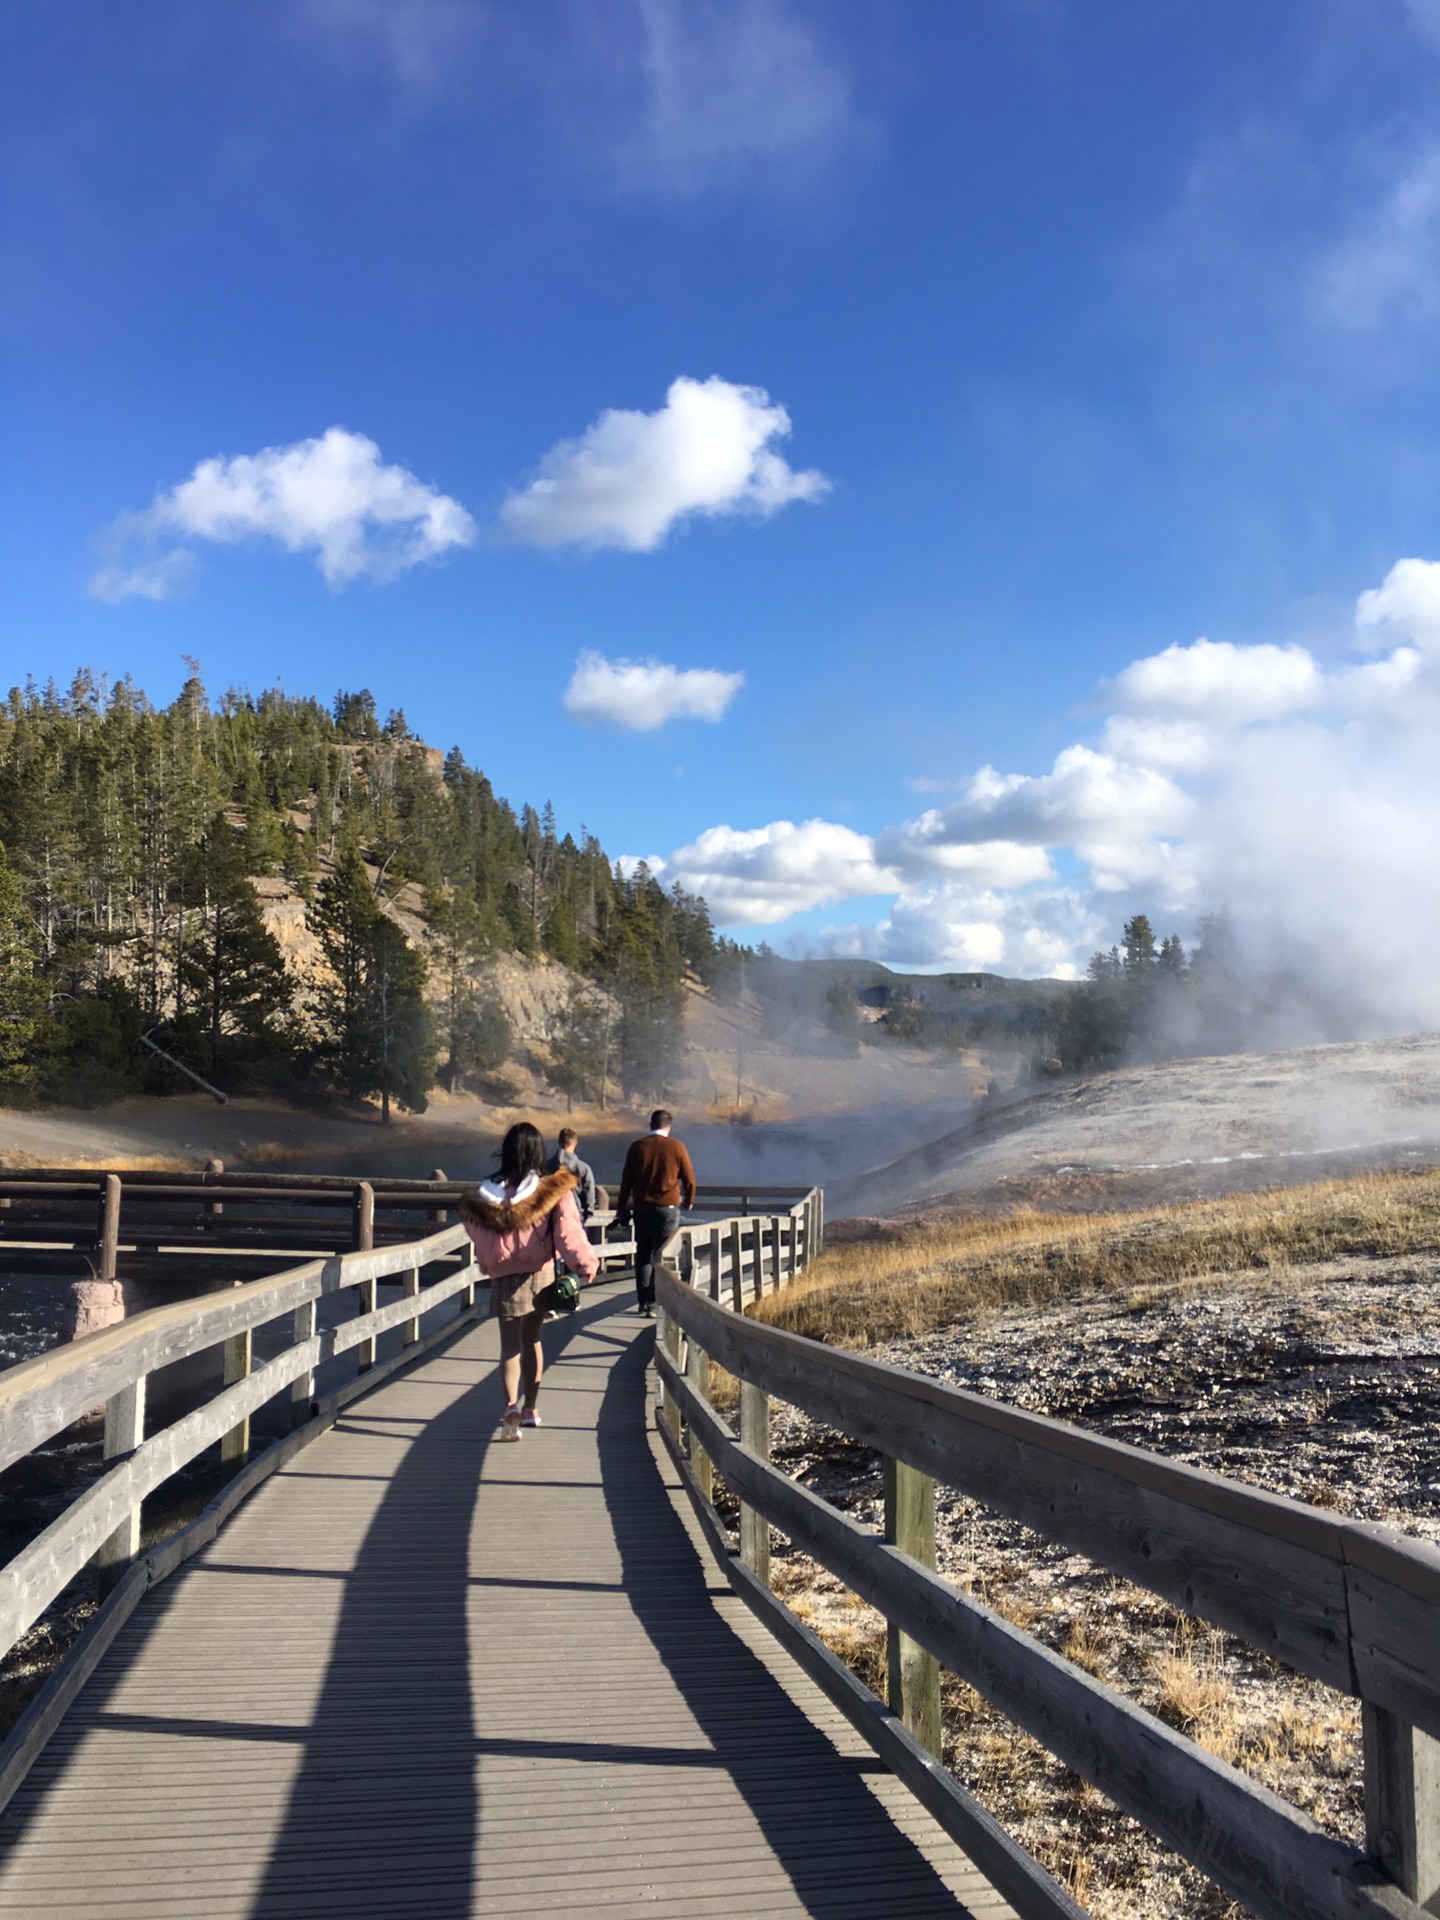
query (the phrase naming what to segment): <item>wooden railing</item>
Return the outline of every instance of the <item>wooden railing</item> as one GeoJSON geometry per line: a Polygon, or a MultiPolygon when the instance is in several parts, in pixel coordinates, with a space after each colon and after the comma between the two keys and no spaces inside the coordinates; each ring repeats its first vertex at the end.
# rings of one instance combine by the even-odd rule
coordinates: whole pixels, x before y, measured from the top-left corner
{"type": "Polygon", "coordinates": [[[379,1243],[413,1240],[427,1219],[444,1219],[468,1186],[445,1178],[360,1180],[334,1176],[225,1172],[217,1161],[204,1173],[38,1169],[0,1174],[0,1255],[9,1265],[32,1264],[34,1255],[78,1253],[89,1257],[99,1279],[114,1279],[120,1256],[211,1253],[273,1260],[321,1251],[367,1251],[379,1243]]]}
{"type": "Polygon", "coordinates": [[[91,1559],[98,1561],[104,1605],[95,1621],[13,1730],[0,1757],[0,1808],[7,1802],[68,1705],[142,1594],[199,1550],[254,1487],[333,1421],[342,1406],[455,1330],[455,1317],[421,1337],[421,1316],[459,1296],[459,1320],[474,1316],[477,1270],[466,1229],[457,1224],[401,1244],[316,1259],[273,1276],[147,1311],[0,1372],[0,1471],[103,1405],[106,1471],[0,1571],[0,1654],[2,1658],[91,1559]],[[141,1503],[218,1441],[225,1485],[199,1517],[141,1553],[141,1503]],[[147,1381],[161,1366],[217,1348],[223,1356],[223,1388],[203,1404],[157,1431],[146,1432],[147,1381]],[[288,1399],[290,1432],[251,1460],[251,1420],[268,1403],[288,1399]],[[315,1378],[322,1365],[351,1350],[357,1353],[359,1375],[317,1400],[315,1378]],[[354,1294],[358,1312],[333,1326],[317,1325],[319,1303],[335,1294],[354,1294]],[[255,1337],[268,1328],[288,1342],[276,1358],[254,1365],[255,1337]],[[396,1327],[402,1335],[398,1353],[377,1362],[377,1341],[396,1327]],[[381,1307],[377,1289],[383,1280],[400,1281],[400,1297],[381,1307]],[[439,1277],[422,1282],[423,1270],[439,1266],[439,1277]]]}
{"type": "MultiPolygon", "coordinates": [[[[1024,1916],[1078,1916],[1083,1910],[940,1766],[940,1668],[953,1672],[1253,1912],[1277,1920],[1349,1920],[1440,1911],[1440,1550],[1388,1528],[1353,1521],[755,1321],[736,1313],[744,1288],[723,1285],[725,1229],[683,1228],[659,1283],[659,1427],[730,1584],[792,1651],[1024,1916]],[[1300,1672],[1362,1699],[1368,1854],[1330,1838],[1299,1811],[945,1580],[936,1570],[933,1487],[938,1480],[1237,1636],[1300,1672]],[[771,1525],[881,1612],[889,1624],[890,1701],[882,1704],[773,1596],[768,1579],[771,1525]],[[849,1518],[769,1462],[770,1399],[783,1400],[883,1455],[885,1536],[849,1518]],[[708,1398],[712,1359],[740,1381],[738,1432],[708,1398]],[[717,1471],[741,1504],[738,1552],[710,1499],[717,1471]]],[[[750,1227],[763,1248],[770,1222],[750,1227]]]]}
{"type": "MultiPolygon", "coordinates": [[[[451,1181],[439,1170],[429,1179],[353,1179],[341,1176],[227,1172],[214,1160],[204,1172],[104,1171],[59,1168],[0,1173],[0,1264],[30,1268],[51,1256],[83,1255],[98,1280],[115,1280],[122,1262],[144,1256],[214,1254],[231,1261],[252,1258],[272,1261],[320,1252],[359,1250],[415,1238],[419,1224],[451,1214],[472,1183],[451,1181]]],[[[692,1213],[750,1216],[753,1208],[789,1207],[811,1197],[795,1187],[702,1187],[692,1213]]],[[[633,1242],[611,1235],[612,1209],[591,1216],[607,1267],[633,1253],[633,1242]]],[[[818,1213],[812,1226],[802,1223],[800,1234],[819,1238],[818,1213]]]]}

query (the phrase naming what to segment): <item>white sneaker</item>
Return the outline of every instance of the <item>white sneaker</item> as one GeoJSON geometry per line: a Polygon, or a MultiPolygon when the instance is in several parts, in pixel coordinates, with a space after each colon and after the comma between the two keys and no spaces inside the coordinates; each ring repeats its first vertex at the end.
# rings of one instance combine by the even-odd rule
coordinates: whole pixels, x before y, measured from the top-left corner
{"type": "Polygon", "coordinates": [[[521,1439],[522,1407],[518,1402],[505,1408],[498,1438],[504,1442],[517,1442],[521,1439]]]}

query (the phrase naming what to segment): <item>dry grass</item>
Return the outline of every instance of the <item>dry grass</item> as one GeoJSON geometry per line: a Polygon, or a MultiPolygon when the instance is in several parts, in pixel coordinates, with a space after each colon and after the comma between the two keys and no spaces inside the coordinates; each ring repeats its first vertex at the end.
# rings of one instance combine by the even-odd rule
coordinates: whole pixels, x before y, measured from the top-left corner
{"type": "Polygon", "coordinates": [[[1119,1296],[1138,1314],[1176,1286],[1355,1255],[1383,1257],[1440,1251],[1440,1170],[1413,1174],[1382,1173],[1162,1207],[1146,1213],[1060,1215],[1024,1210],[1007,1217],[965,1217],[897,1224],[876,1237],[836,1246],[784,1292],[766,1298],[751,1310],[757,1318],[833,1344],[855,1348],[911,1338],[986,1311],[1096,1292],[1119,1296]]]}
{"type": "Polygon", "coordinates": [[[11,1172],[62,1167],[67,1171],[134,1171],[185,1172],[198,1170],[195,1157],[158,1154],[101,1157],[78,1155],[57,1159],[54,1154],[37,1154],[19,1148],[0,1153],[0,1170],[11,1172]]]}

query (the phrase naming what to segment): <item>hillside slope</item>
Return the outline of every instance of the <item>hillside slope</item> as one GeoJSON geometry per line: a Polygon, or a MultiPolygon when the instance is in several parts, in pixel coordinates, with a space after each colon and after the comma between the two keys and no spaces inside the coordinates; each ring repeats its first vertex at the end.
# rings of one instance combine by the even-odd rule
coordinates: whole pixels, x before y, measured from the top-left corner
{"type": "Polygon", "coordinates": [[[832,1212],[854,1215],[946,1206],[1044,1204],[1081,1206],[1239,1189],[1357,1166],[1433,1163],[1440,1155],[1440,1033],[1403,1038],[1191,1059],[1140,1067],[1065,1082],[1016,1100],[992,1099],[973,1119],[884,1167],[842,1185],[832,1197],[832,1212]]]}

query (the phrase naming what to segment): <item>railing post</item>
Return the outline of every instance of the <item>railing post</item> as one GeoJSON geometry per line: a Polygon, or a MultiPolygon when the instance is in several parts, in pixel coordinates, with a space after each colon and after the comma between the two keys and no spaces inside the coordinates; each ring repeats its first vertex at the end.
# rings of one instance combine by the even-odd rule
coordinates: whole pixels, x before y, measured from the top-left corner
{"type": "MultiPolygon", "coordinates": [[[[678,1369],[680,1357],[680,1329],[678,1324],[662,1307],[657,1309],[659,1317],[659,1336],[671,1360],[678,1369]]],[[[662,1415],[674,1439],[678,1444],[681,1428],[681,1414],[679,1404],[662,1384],[662,1415]]]]}
{"type": "MultiPolygon", "coordinates": [[[[473,1278],[460,1296],[462,1304],[462,1310],[469,1311],[473,1309],[475,1304],[475,1282],[473,1278]]],[[[473,1243],[467,1240],[465,1251],[465,1267],[473,1274],[476,1268],[475,1251],[473,1243]]]]}
{"type": "Polygon", "coordinates": [[[740,1219],[736,1218],[731,1224],[730,1243],[732,1266],[731,1285],[733,1310],[737,1313],[743,1313],[744,1302],[743,1293],[743,1227],[740,1219]]]}
{"type": "MultiPolygon", "coordinates": [[[[740,1386],[740,1443],[765,1461],[770,1459],[770,1405],[768,1395],[760,1388],[742,1379],[740,1386]]],[[[770,1522],[761,1514],[742,1502],[740,1510],[740,1539],[742,1560],[768,1586],[770,1575],[770,1522]]]]}
{"type": "Polygon", "coordinates": [[[786,1231],[786,1279],[794,1280],[798,1270],[798,1224],[793,1211],[787,1216],[786,1231]]]}
{"type": "Polygon", "coordinates": [[[711,1229],[709,1238],[710,1282],[710,1298],[717,1303],[722,1299],[722,1237],[720,1228],[715,1226],[711,1229]]]}
{"type": "MultiPolygon", "coordinates": [[[[367,1181],[356,1182],[352,1206],[354,1243],[357,1251],[374,1250],[374,1189],[367,1181]]],[[[378,1302],[378,1281],[370,1278],[356,1286],[358,1318],[375,1312],[378,1302]]],[[[364,1372],[374,1366],[376,1357],[376,1341],[372,1336],[356,1345],[357,1371],[364,1372]]]]}
{"type": "Polygon", "coordinates": [[[824,1241],[824,1188],[815,1188],[815,1257],[817,1258],[823,1253],[824,1241]]]}
{"type": "Polygon", "coordinates": [[[763,1296],[763,1221],[759,1218],[755,1218],[752,1234],[755,1267],[753,1298],[758,1302],[763,1296]]]}
{"type": "MultiPolygon", "coordinates": [[[[913,1735],[937,1757],[943,1756],[939,1664],[934,1656],[891,1623],[887,1630],[888,1680],[889,1705],[913,1735]]],[[[937,1571],[933,1478],[886,1456],[883,1462],[885,1539],[928,1570],[937,1571]]]]}
{"type": "MultiPolygon", "coordinates": [[[[252,1369],[253,1353],[252,1329],[239,1333],[224,1341],[224,1385],[228,1387],[248,1377],[252,1369]]],[[[222,1475],[227,1476],[242,1467],[248,1459],[250,1448],[250,1420],[248,1415],[221,1437],[221,1457],[222,1475]]]]}
{"type": "Polygon", "coordinates": [[[1366,1849],[1384,1874],[1425,1910],[1430,1912],[1440,1891],[1440,1741],[1368,1701],[1362,1701],[1366,1849]]]}
{"type": "Polygon", "coordinates": [[[694,1282],[694,1250],[692,1230],[687,1228],[681,1233],[678,1265],[680,1277],[684,1285],[693,1288],[694,1282]]]}
{"type": "MultiPolygon", "coordinates": [[[[695,1393],[708,1404],[710,1397],[710,1364],[708,1356],[691,1337],[688,1342],[686,1365],[686,1378],[695,1393]]],[[[689,1455],[696,1478],[707,1500],[713,1499],[713,1470],[710,1458],[698,1441],[693,1430],[689,1434],[689,1455]]]]}
{"type": "Polygon", "coordinates": [[[99,1281],[113,1284],[117,1277],[122,1184],[119,1176],[113,1173],[105,1175],[101,1203],[99,1262],[99,1281]]]}
{"type": "MultiPolygon", "coordinates": [[[[291,1427],[302,1425],[310,1416],[315,1387],[315,1373],[310,1369],[291,1384],[291,1427]]],[[[313,1299],[295,1308],[293,1318],[293,1345],[299,1346],[315,1337],[317,1322],[317,1302],[313,1299]]]]}
{"type": "Polygon", "coordinates": [[[782,1218],[777,1213],[772,1219],[771,1231],[772,1253],[772,1291],[777,1292],[783,1287],[782,1267],[782,1218]]]}
{"type": "MultiPolygon", "coordinates": [[[[420,1292],[420,1275],[418,1267],[412,1267],[404,1271],[402,1279],[402,1296],[412,1298],[420,1292]]],[[[404,1320],[401,1327],[402,1346],[418,1343],[420,1336],[420,1323],[418,1318],[404,1320]]]]}
{"type": "MultiPolygon", "coordinates": [[[[432,1223],[438,1225],[443,1225],[447,1216],[447,1210],[443,1207],[439,1207],[430,1211],[429,1218],[432,1223]]],[[[443,1169],[433,1168],[431,1178],[436,1181],[445,1182],[447,1177],[443,1169]]]]}
{"type": "MultiPolygon", "coordinates": [[[[378,1296],[378,1281],[372,1278],[358,1283],[355,1289],[357,1300],[357,1319],[376,1312],[378,1296]]],[[[376,1359],[376,1340],[373,1335],[356,1343],[357,1371],[364,1372],[374,1366],[376,1359]]]]}
{"type": "MultiPolygon", "coordinates": [[[[137,1381],[122,1389],[106,1402],[102,1456],[108,1461],[129,1455],[143,1442],[147,1377],[142,1375],[137,1381]]],[[[101,1595],[107,1594],[121,1578],[139,1551],[141,1536],[141,1511],[138,1504],[101,1546],[96,1557],[101,1595]]]]}
{"type": "MultiPolygon", "coordinates": [[[[223,1201],[211,1199],[205,1203],[204,1214],[208,1217],[222,1216],[224,1211],[223,1201]]],[[[206,1161],[204,1171],[208,1174],[224,1174],[224,1161],[218,1158],[211,1158],[206,1161]]]]}
{"type": "Polygon", "coordinates": [[[373,1188],[369,1182],[360,1181],[356,1183],[352,1205],[353,1235],[354,1248],[358,1251],[372,1250],[374,1245],[374,1218],[375,1208],[373,1188]]]}

